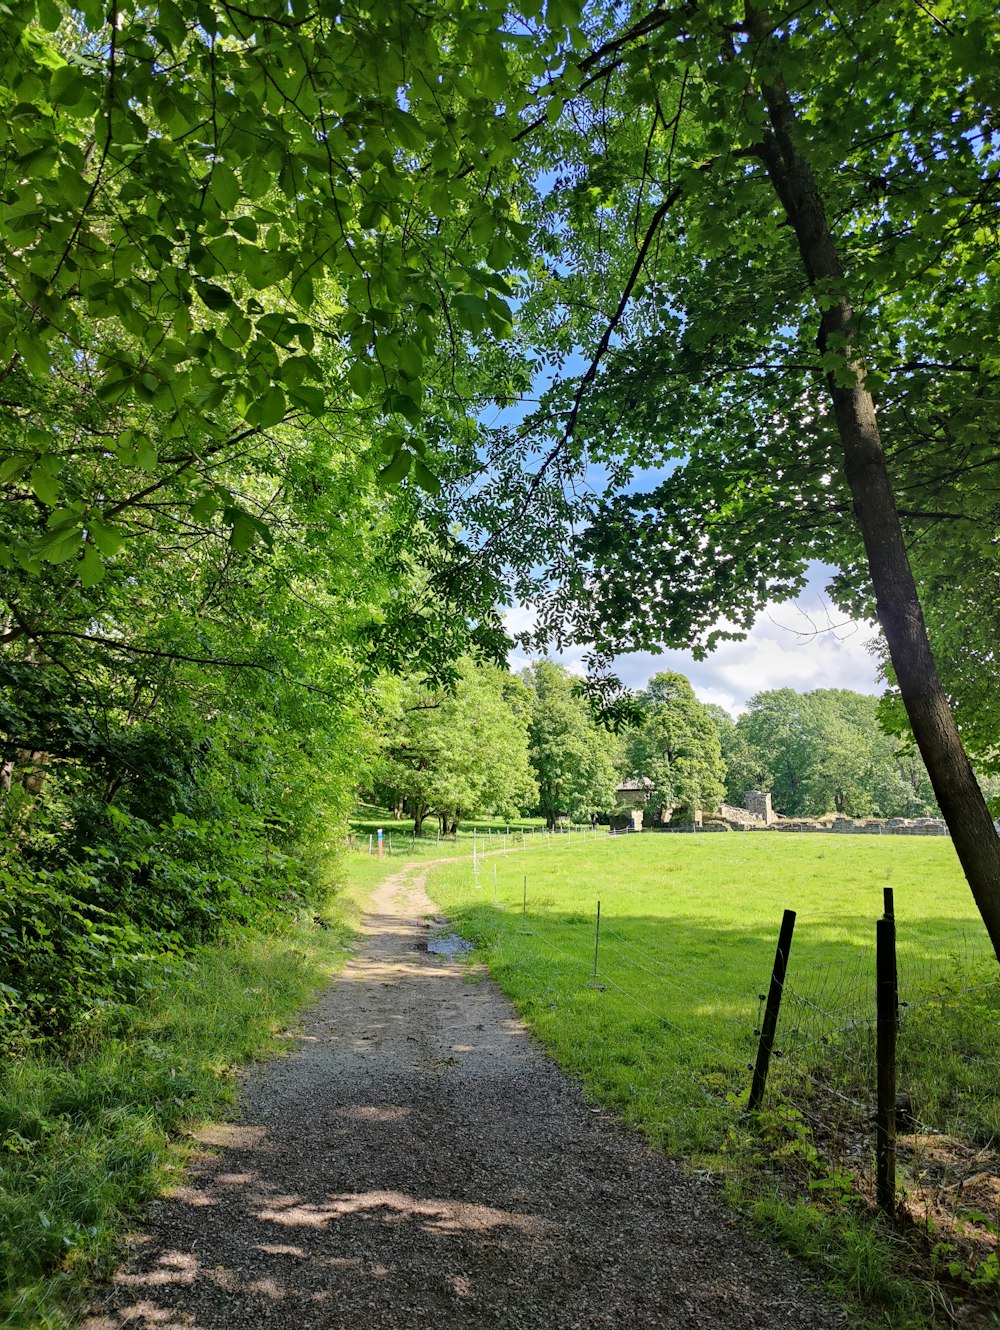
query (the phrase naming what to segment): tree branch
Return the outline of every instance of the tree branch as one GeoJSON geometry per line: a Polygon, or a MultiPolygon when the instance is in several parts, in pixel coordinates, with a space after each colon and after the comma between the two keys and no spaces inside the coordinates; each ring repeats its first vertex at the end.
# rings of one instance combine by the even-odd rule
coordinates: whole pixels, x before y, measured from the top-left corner
{"type": "Polygon", "coordinates": [[[197,656],[185,653],[141,647],[92,634],[53,629],[31,632],[32,639],[64,637],[93,643],[130,654],[215,667],[252,670],[262,672],[281,681],[332,700],[338,700],[337,695],[302,680],[291,678],[282,671],[256,661],[197,656]]]}

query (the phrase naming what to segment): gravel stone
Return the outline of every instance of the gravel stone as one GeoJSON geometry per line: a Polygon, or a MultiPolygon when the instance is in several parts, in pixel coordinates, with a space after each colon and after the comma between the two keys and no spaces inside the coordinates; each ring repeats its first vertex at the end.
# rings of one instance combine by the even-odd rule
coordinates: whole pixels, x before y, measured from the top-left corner
{"type": "Polygon", "coordinates": [[[127,1263],[93,1305],[83,1330],[420,1330],[427,1326],[459,1330],[702,1330],[828,1330],[860,1323],[831,1302],[796,1262],[741,1230],[704,1181],[685,1176],[680,1166],[586,1103],[580,1090],[542,1053],[499,990],[488,979],[472,985],[460,959],[428,949],[427,919],[433,912],[419,868],[392,875],[377,890],[362,924],[358,950],[341,978],[324,992],[300,1034],[294,1055],[254,1067],[245,1080],[238,1122],[208,1125],[199,1135],[205,1146],[184,1183],[152,1207],[145,1233],[134,1238],[127,1263]]]}

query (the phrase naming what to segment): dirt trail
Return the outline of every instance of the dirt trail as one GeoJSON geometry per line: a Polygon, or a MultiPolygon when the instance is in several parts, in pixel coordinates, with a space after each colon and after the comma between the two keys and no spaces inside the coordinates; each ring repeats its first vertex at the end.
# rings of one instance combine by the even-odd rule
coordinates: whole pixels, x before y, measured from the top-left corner
{"type": "Polygon", "coordinates": [[[710,1192],[592,1108],[527,1035],[504,996],[489,982],[470,984],[462,962],[426,952],[431,908],[419,869],[407,869],[384,881],[373,897],[354,960],[317,1003],[294,1056],[255,1067],[244,1090],[240,1121],[203,1132],[207,1152],[184,1187],[154,1207],[147,1230],[84,1329],[231,1330],[248,1327],[314,1330],[497,1330],[675,1328],[818,1330],[851,1324],[788,1259],[741,1233],[710,1192]]]}

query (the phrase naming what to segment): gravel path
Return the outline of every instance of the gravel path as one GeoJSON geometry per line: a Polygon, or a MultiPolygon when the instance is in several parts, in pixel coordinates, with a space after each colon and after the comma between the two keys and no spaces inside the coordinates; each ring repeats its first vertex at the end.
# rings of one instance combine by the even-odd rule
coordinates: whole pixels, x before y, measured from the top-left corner
{"type": "Polygon", "coordinates": [[[135,1240],[130,1261],[85,1322],[85,1330],[115,1330],[123,1325],[160,1330],[416,1330],[422,1326],[464,1330],[613,1330],[716,1327],[720,1330],[824,1330],[851,1325],[792,1261],[741,1232],[710,1191],[585,1103],[580,1092],[535,1046],[502,994],[489,982],[470,984],[462,962],[427,952],[429,902],[419,870],[409,868],[385,881],[373,898],[355,958],[314,1008],[295,1055],[258,1066],[247,1079],[240,1122],[204,1131],[205,1152],[184,1187],[154,1206],[146,1234],[135,1240]]]}

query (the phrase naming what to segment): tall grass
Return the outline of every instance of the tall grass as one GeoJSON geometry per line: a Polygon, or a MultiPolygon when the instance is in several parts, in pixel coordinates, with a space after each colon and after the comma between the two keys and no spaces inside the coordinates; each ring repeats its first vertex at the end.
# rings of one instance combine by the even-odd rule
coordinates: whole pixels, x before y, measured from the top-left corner
{"type": "Polygon", "coordinates": [[[235,1067],[282,1046],[276,1037],[319,986],[342,965],[362,892],[356,887],[337,896],[322,916],[325,928],[306,918],[268,938],[246,935],[204,950],[165,987],[138,1005],[108,1011],[67,1051],[37,1048],[0,1064],[0,1324],[10,1330],[59,1330],[72,1324],[88,1281],[105,1272],[120,1249],[123,1232],[139,1207],[180,1174],[186,1154],[185,1135],[197,1122],[226,1111],[233,1097],[235,1067]]]}

